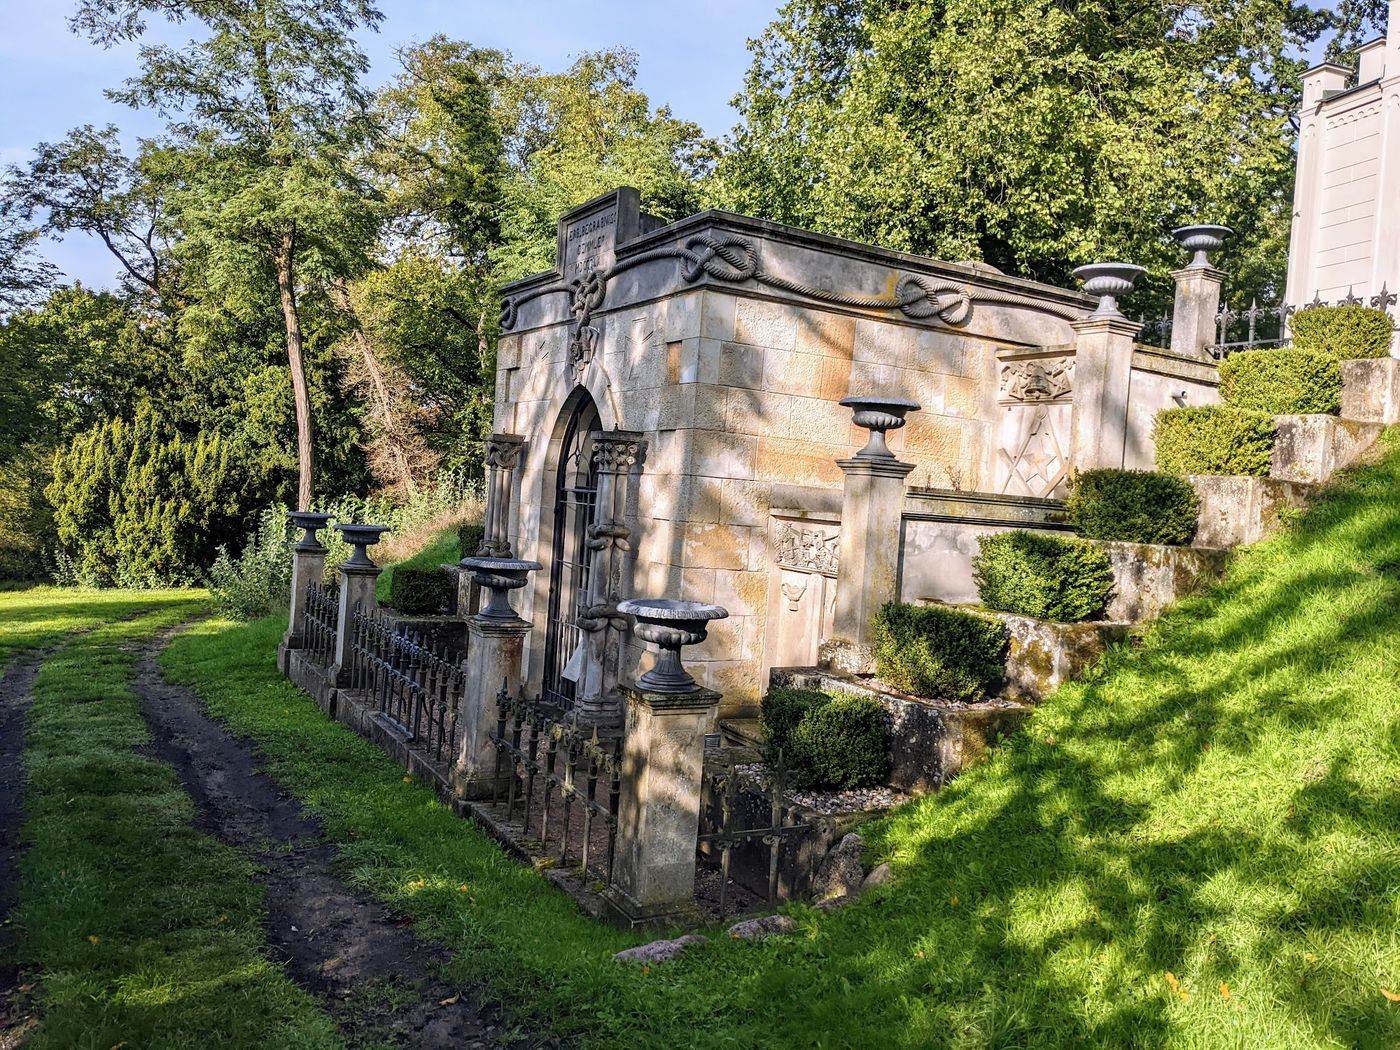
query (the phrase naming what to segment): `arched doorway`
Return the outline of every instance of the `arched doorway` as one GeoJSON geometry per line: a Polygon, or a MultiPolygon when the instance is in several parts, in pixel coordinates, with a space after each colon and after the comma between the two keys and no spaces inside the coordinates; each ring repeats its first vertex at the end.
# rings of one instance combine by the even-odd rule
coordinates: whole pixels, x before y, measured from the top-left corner
{"type": "Polygon", "coordinates": [[[594,553],[587,544],[587,533],[594,520],[596,486],[591,460],[591,435],[600,428],[600,417],[593,399],[580,387],[561,439],[555,477],[552,549],[542,688],[544,700],[567,710],[573,706],[579,662],[581,658],[579,616],[588,599],[590,575],[594,553]]]}

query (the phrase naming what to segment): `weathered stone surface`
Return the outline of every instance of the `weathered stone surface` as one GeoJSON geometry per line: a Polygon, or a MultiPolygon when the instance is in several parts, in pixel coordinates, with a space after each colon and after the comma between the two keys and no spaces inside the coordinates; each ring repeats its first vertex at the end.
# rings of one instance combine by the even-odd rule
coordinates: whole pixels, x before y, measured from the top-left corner
{"type": "Polygon", "coordinates": [[[865,877],[861,885],[861,893],[891,881],[893,877],[893,870],[890,864],[883,861],[870,871],[865,877]]]}
{"type": "Polygon", "coordinates": [[[1383,428],[1381,424],[1342,419],[1329,415],[1312,414],[1308,415],[1282,415],[1276,417],[1277,429],[1274,442],[1270,476],[1281,480],[1310,483],[1326,482],[1337,470],[1345,468],[1374,443],[1383,428]]]}
{"type": "Polygon", "coordinates": [[[737,922],[727,930],[727,935],[733,939],[748,940],[765,939],[772,936],[789,934],[797,930],[797,923],[791,918],[784,915],[774,915],[737,922]]]}
{"type": "Polygon", "coordinates": [[[643,964],[650,964],[670,961],[677,958],[693,945],[707,943],[708,937],[696,934],[690,934],[677,938],[659,940],[618,952],[613,956],[616,961],[643,964]]]}
{"type": "Polygon", "coordinates": [[[813,896],[819,901],[852,895],[859,890],[865,875],[861,859],[863,840],[857,833],[849,833],[834,847],[830,850],[819,868],[813,884],[813,896]]]}
{"type": "Polygon", "coordinates": [[[1343,380],[1341,413],[1342,419],[1385,424],[1400,422],[1400,358],[1383,358],[1372,360],[1348,360],[1341,363],[1343,380]]]}
{"type": "Polygon", "coordinates": [[[1109,645],[1125,640],[1129,631],[1126,623],[1100,622],[1064,624],[1004,613],[989,613],[1006,625],[1010,638],[1007,656],[1005,696],[1038,702],[1061,684],[1079,676],[1101,657],[1109,645]]]}
{"type": "Polygon", "coordinates": [[[874,673],[874,659],[872,647],[841,639],[829,639],[822,641],[818,649],[818,662],[822,667],[850,675],[866,675],[874,673]]]}
{"type": "Polygon", "coordinates": [[[1315,486],[1272,478],[1225,476],[1189,476],[1189,480],[1196,491],[1199,504],[1197,528],[1193,547],[1226,548],[1258,542],[1278,532],[1284,511],[1303,508],[1315,486]]]}
{"type": "Polygon", "coordinates": [[[1114,577],[1114,592],[1106,612],[1106,620],[1125,622],[1143,622],[1154,618],[1179,599],[1199,592],[1219,578],[1228,560],[1228,553],[1222,550],[1193,547],[1141,544],[1112,541],[1100,543],[1109,555],[1114,577]]]}

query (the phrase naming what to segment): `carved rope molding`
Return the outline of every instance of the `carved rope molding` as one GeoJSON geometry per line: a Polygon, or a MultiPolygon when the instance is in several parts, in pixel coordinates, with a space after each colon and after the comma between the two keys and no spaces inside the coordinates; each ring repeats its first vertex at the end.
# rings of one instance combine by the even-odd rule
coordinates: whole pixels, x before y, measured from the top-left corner
{"type": "Polygon", "coordinates": [[[1085,311],[1040,301],[1021,294],[974,289],[964,284],[908,273],[900,275],[893,294],[874,296],[833,292],[763,272],[755,243],[732,234],[716,238],[702,235],[689,238],[684,245],[658,248],[621,260],[604,273],[593,272],[568,282],[561,281],[503,299],[500,320],[503,331],[510,331],[518,320],[519,307],[525,303],[549,294],[569,293],[576,331],[571,344],[583,348],[593,311],[601,307],[611,278],[633,267],[659,259],[679,259],[681,278],[691,284],[707,276],[719,281],[738,284],[749,280],[832,305],[897,311],[913,319],[937,318],[951,326],[963,325],[970,319],[975,302],[1036,309],[1070,320],[1080,319],[1085,311]]]}

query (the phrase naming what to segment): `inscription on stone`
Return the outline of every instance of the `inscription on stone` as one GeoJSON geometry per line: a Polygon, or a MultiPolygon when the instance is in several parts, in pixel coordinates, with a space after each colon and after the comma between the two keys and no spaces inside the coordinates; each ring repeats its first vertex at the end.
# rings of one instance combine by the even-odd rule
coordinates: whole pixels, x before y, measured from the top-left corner
{"type": "Polygon", "coordinates": [[[594,271],[604,272],[614,264],[617,239],[618,208],[615,204],[608,208],[582,217],[569,224],[565,229],[563,257],[563,277],[566,282],[594,271]]]}

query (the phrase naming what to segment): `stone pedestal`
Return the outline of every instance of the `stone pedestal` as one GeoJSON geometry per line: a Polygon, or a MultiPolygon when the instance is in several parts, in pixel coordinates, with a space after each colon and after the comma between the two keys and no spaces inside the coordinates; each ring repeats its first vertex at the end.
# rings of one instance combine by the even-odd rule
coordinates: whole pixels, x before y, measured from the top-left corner
{"type": "Polygon", "coordinates": [[[350,685],[353,655],[353,615],[356,610],[367,614],[377,608],[376,581],[382,570],[378,565],[358,566],[347,564],[340,569],[340,588],[337,631],[334,660],[330,675],[331,682],[340,689],[350,685]]]}
{"type": "Polygon", "coordinates": [[[288,515],[291,524],[304,530],[304,536],[293,548],[293,560],[288,627],[278,651],[279,668],[284,674],[288,672],[291,651],[305,647],[305,614],[309,588],[323,579],[327,550],[319,541],[317,534],[329,521],[330,515],[307,512],[294,512],[288,515]]]}
{"type": "Polygon", "coordinates": [[[1400,358],[1384,358],[1367,360],[1346,360],[1341,363],[1343,380],[1341,414],[1343,419],[1364,422],[1391,424],[1400,422],[1400,358]]]}
{"type": "Polygon", "coordinates": [[[1224,272],[1207,265],[1189,267],[1171,272],[1176,284],[1172,321],[1171,350],[1185,357],[1209,359],[1206,347],[1216,342],[1216,321],[1224,272]]]}
{"type": "Polygon", "coordinates": [[[496,776],[497,754],[491,735],[497,724],[497,694],[503,686],[511,695],[519,690],[524,639],[532,626],[527,621],[474,616],[467,621],[468,641],[465,687],[459,724],[461,728],[460,746],[452,764],[451,779],[454,794],[459,798],[481,799],[492,796],[496,776]]]}
{"type": "MultiPolygon", "coordinates": [[[[837,461],[845,476],[833,632],[847,670],[868,670],[873,618],[881,605],[898,598],[901,527],[906,480],[914,465],[891,458],[856,458],[837,461]]],[[[823,655],[836,650],[823,643],[823,655]]]]}
{"type": "Polygon", "coordinates": [[[622,689],[626,705],[625,737],[616,851],[612,881],[604,896],[613,918],[627,925],[682,922],[695,919],[694,880],[705,739],[716,714],[721,694],[700,688],[684,693],[658,693],[629,687],[622,689]]]}
{"type": "Polygon", "coordinates": [[[1076,333],[1075,370],[1070,442],[1070,461],[1072,469],[1083,470],[1099,467],[1123,468],[1126,460],[1128,429],[1128,400],[1132,366],[1132,355],[1139,324],[1119,315],[1092,316],[1070,324],[1076,333]]]}

